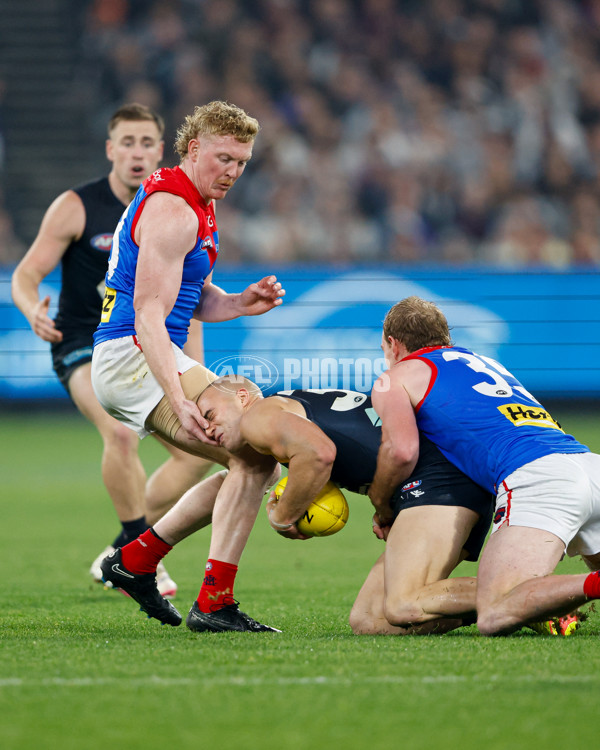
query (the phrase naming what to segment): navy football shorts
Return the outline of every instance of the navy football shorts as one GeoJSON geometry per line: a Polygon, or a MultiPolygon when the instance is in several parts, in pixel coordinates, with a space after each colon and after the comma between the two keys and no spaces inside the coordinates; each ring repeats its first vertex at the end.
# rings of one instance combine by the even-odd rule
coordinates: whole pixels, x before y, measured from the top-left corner
{"type": "Polygon", "coordinates": [[[438,505],[467,507],[480,515],[464,546],[468,553],[467,560],[474,561],[478,559],[491,524],[494,509],[495,497],[475,483],[449,462],[444,462],[443,466],[426,467],[414,474],[396,490],[391,500],[391,504],[395,518],[401,510],[413,507],[438,505]]]}
{"type": "Polygon", "coordinates": [[[91,361],[93,350],[93,343],[90,335],[76,335],[64,336],[63,341],[51,344],[52,363],[53,369],[64,388],[69,392],[68,385],[69,380],[74,371],[84,364],[91,361]]]}

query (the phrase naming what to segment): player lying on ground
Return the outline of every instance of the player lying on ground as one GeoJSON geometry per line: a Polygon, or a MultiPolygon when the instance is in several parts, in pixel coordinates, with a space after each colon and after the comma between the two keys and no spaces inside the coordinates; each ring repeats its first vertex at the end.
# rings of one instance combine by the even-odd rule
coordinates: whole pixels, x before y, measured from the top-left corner
{"type": "MultiPolygon", "coordinates": [[[[368,395],[340,390],[287,392],[264,399],[254,383],[223,377],[209,386],[199,399],[199,407],[209,423],[208,434],[233,452],[248,444],[279,459],[289,467],[288,482],[279,503],[271,499],[267,505],[270,523],[283,536],[302,539],[294,524],[329,479],[348,490],[365,493],[373,476],[382,433],[368,395]]],[[[415,538],[413,546],[417,556],[407,555],[407,564],[400,570],[388,572],[393,580],[401,577],[406,598],[405,611],[411,614],[404,628],[392,626],[385,617],[384,555],[377,561],[361,590],[349,618],[355,633],[445,632],[474,620],[475,579],[471,577],[445,579],[462,559],[477,560],[490,524],[493,498],[451,465],[427,439],[423,440],[420,459],[411,478],[394,493],[394,511],[397,524],[407,523],[415,538]]],[[[143,574],[150,576],[158,561],[175,544],[209,523],[215,494],[222,481],[222,472],[195,486],[142,540],[146,546],[133,542],[122,550],[123,563],[130,575],[143,574]]],[[[187,619],[188,628],[199,631],[208,629],[195,603],[187,619]]]]}
{"type": "MultiPolygon", "coordinates": [[[[551,575],[564,554],[581,555],[592,571],[600,569],[600,457],[562,430],[540,403],[499,363],[451,343],[447,319],[435,304],[410,296],[390,309],[383,325],[382,348],[390,369],[379,379],[372,392],[373,404],[382,421],[382,444],[369,494],[381,525],[391,526],[394,514],[390,489],[391,482],[403,482],[410,476],[423,434],[440,447],[443,453],[477,483],[497,495],[492,534],[483,553],[477,576],[477,626],[484,635],[497,635],[513,631],[529,621],[566,614],[590,599],[600,598],[600,574],[551,575]]],[[[386,553],[391,565],[404,560],[404,534],[394,521],[388,536],[386,553]]],[[[403,616],[392,612],[392,622],[403,621],[403,616]]]]}

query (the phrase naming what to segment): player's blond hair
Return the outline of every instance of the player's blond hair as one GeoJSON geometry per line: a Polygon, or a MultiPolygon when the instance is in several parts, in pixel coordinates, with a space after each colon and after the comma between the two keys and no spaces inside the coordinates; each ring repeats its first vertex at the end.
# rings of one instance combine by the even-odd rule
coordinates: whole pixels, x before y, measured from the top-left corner
{"type": "Polygon", "coordinates": [[[112,132],[119,123],[123,121],[151,121],[155,123],[159,132],[161,139],[164,133],[165,126],[163,118],[148,106],[136,103],[129,103],[123,105],[114,112],[108,123],[108,136],[111,137],[112,132]]]}
{"type": "Polygon", "coordinates": [[[187,155],[190,141],[201,136],[232,136],[241,143],[248,143],[253,141],[259,132],[260,126],[257,120],[249,115],[242,109],[232,104],[217,100],[202,106],[197,106],[192,114],[187,116],[178,130],[174,146],[175,151],[183,160],[187,155]]]}
{"type": "Polygon", "coordinates": [[[441,310],[433,303],[422,299],[416,296],[412,296],[402,300],[394,305],[386,315],[383,327],[383,333],[386,340],[391,337],[402,343],[410,353],[429,346],[451,346],[451,339],[447,320],[441,310]]]}

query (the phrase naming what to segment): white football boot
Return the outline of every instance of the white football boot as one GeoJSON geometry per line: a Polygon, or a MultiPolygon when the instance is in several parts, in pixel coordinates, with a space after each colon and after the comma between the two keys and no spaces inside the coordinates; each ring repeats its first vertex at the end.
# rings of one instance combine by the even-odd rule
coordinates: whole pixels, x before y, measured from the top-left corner
{"type": "Polygon", "coordinates": [[[175,598],[177,591],[177,584],[172,579],[167,572],[163,562],[162,561],[158,563],[156,577],[157,588],[160,594],[166,599],[171,599],[175,598]]]}
{"type": "Polygon", "coordinates": [[[91,565],[89,572],[95,582],[103,584],[107,588],[112,588],[113,584],[110,582],[103,582],[103,575],[100,566],[101,563],[104,558],[115,551],[115,549],[112,545],[108,545],[98,556],[91,565]]]}

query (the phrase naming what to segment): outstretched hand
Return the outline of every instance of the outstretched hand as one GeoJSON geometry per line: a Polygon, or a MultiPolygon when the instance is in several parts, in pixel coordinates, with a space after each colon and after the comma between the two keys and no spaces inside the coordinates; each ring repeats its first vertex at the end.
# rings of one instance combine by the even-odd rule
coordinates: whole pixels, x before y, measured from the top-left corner
{"type": "Polygon", "coordinates": [[[53,343],[57,343],[63,340],[63,333],[56,328],[53,320],[49,318],[48,314],[50,302],[50,296],[46,296],[44,299],[40,300],[34,309],[31,321],[31,327],[35,334],[43,340],[53,343]]]}
{"type": "Polygon", "coordinates": [[[268,276],[248,286],[240,295],[240,303],[243,315],[249,316],[262,314],[282,304],[282,297],[285,296],[285,291],[277,280],[276,276],[268,276]]]}

